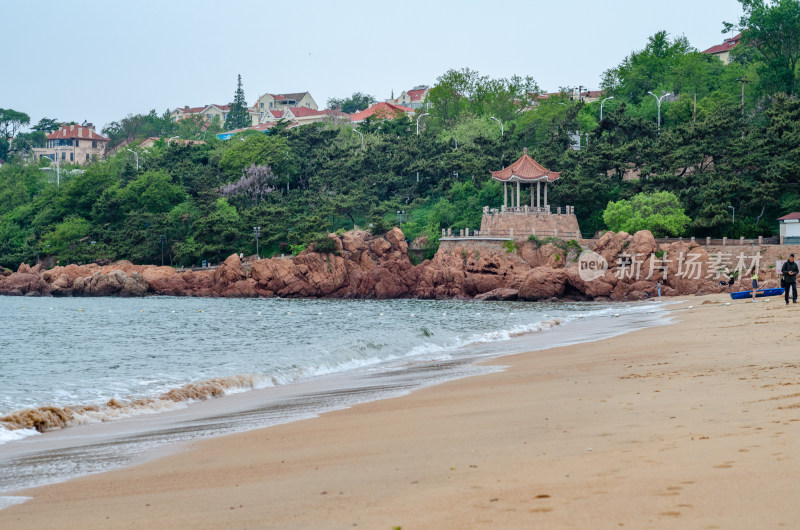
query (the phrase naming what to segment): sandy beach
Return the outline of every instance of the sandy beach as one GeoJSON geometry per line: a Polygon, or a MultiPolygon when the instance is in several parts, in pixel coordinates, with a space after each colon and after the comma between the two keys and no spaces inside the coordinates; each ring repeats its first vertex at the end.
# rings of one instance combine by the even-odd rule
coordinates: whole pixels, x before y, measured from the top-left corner
{"type": "Polygon", "coordinates": [[[420,390],[403,397],[364,404],[309,420],[193,443],[177,453],[141,465],[18,493],[34,499],[0,511],[0,528],[403,528],[800,528],[800,456],[800,353],[797,346],[800,305],[785,306],[782,298],[760,303],[737,302],[725,306],[726,296],[691,297],[673,313],[674,324],[637,331],[607,340],[507,357],[495,362],[508,368],[501,372],[464,379],[420,390]]]}

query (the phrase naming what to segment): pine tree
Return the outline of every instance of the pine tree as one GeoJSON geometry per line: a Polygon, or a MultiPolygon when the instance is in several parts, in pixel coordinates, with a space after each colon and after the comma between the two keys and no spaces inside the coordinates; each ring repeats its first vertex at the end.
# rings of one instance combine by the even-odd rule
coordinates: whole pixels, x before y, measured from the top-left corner
{"type": "Polygon", "coordinates": [[[248,110],[242,85],[241,75],[239,73],[237,87],[233,102],[225,122],[225,128],[229,130],[247,127],[251,125],[252,123],[248,110]]]}

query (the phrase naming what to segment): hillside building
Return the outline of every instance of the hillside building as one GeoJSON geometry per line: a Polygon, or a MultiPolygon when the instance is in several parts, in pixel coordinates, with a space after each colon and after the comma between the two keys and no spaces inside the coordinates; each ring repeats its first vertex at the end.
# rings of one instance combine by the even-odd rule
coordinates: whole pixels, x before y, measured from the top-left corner
{"type": "Polygon", "coordinates": [[[49,158],[52,162],[58,157],[61,162],[70,163],[85,164],[95,158],[101,158],[105,153],[109,139],[95,132],[95,128],[92,124],[78,125],[63,125],[57,130],[47,135],[46,146],[33,149],[35,159],[49,158]]]}

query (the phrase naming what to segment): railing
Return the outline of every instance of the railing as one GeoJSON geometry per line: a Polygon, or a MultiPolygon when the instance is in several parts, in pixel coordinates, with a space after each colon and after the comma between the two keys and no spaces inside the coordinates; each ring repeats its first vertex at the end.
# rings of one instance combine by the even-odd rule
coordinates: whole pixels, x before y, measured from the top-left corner
{"type": "Polygon", "coordinates": [[[491,208],[485,205],[483,209],[483,214],[487,215],[504,214],[536,214],[559,215],[574,215],[574,206],[554,207],[549,206],[539,207],[534,207],[526,205],[518,206],[501,206],[501,208],[491,208]]]}
{"type": "Polygon", "coordinates": [[[514,231],[513,229],[505,230],[490,230],[450,229],[442,229],[441,240],[464,239],[489,239],[516,240],[527,239],[532,235],[540,239],[550,238],[567,239],[582,239],[579,232],[555,230],[549,231],[531,230],[530,232],[514,231]]]}
{"type": "MultiPolygon", "coordinates": [[[[767,237],[759,236],[758,238],[750,239],[741,238],[737,239],[733,239],[725,238],[719,239],[707,237],[703,238],[690,237],[686,238],[681,237],[677,238],[664,237],[655,239],[657,243],[663,243],[686,242],[706,246],[745,246],[768,245],[776,245],[780,244],[780,238],[776,236],[772,237],[767,237]]],[[[784,244],[793,244],[787,243],[785,237],[784,244]]],[[[800,238],[798,238],[798,244],[800,244],[800,238]]]]}

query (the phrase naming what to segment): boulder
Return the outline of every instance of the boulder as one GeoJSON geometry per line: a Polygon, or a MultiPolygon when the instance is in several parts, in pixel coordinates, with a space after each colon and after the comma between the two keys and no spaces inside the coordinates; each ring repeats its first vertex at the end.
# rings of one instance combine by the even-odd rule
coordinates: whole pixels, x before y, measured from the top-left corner
{"type": "Polygon", "coordinates": [[[223,289],[229,285],[245,279],[247,277],[247,273],[238,254],[231,254],[213,273],[213,278],[214,284],[223,289]]]}
{"type": "Polygon", "coordinates": [[[564,294],[568,277],[568,273],[562,269],[551,269],[542,267],[535,269],[527,274],[523,285],[519,290],[519,298],[526,300],[541,300],[553,297],[560,297],[564,294]]]}

